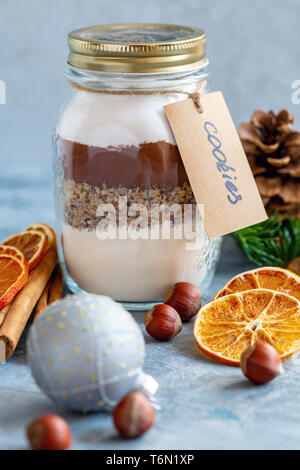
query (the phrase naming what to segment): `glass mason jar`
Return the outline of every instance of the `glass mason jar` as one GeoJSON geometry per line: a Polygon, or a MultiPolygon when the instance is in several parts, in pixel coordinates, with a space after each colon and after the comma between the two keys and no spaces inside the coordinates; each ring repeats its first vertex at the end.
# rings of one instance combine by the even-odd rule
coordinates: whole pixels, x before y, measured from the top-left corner
{"type": "Polygon", "coordinates": [[[70,53],[66,75],[70,85],[69,96],[61,110],[54,134],[54,166],[56,181],[56,213],[60,260],[68,287],[75,293],[81,290],[110,296],[132,310],[148,308],[160,300],[168,288],[178,281],[192,282],[198,286],[204,295],[213,277],[219,255],[221,239],[208,240],[204,227],[198,216],[198,210],[180,154],[164,111],[164,105],[183,99],[197,90],[205,91],[208,74],[208,61],[205,56],[205,33],[198,29],[167,25],[144,25],[116,25],[88,28],[72,32],[69,36],[70,53]]]}

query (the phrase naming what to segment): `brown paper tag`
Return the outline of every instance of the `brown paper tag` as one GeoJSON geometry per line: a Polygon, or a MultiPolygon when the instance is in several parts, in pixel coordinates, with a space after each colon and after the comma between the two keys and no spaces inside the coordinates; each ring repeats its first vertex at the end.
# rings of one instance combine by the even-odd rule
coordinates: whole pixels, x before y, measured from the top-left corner
{"type": "Polygon", "coordinates": [[[183,100],[164,107],[175,138],[198,205],[203,205],[204,211],[203,221],[209,238],[215,238],[266,220],[267,216],[253,176],[237,132],[221,92],[215,92],[201,96],[201,101],[203,112],[199,112],[192,99],[183,100]]]}

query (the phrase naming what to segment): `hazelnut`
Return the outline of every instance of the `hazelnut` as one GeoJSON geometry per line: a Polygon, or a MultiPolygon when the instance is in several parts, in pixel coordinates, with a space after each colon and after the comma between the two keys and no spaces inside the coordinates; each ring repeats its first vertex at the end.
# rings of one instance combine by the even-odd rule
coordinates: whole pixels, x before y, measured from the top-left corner
{"type": "Polygon", "coordinates": [[[140,392],[136,391],[124,397],[117,406],[114,411],[113,418],[114,424],[119,433],[124,437],[131,438],[139,437],[150,429],[154,423],[155,415],[153,407],[145,395],[140,392]]]}
{"type": "Polygon", "coordinates": [[[251,381],[258,384],[264,384],[271,381],[284,372],[283,370],[281,358],[275,348],[269,344],[259,341],[246,349],[241,356],[240,362],[240,366],[245,376],[251,381]]]}
{"type": "Polygon", "coordinates": [[[32,448],[36,450],[64,450],[68,448],[72,445],[72,436],[70,428],[66,421],[57,415],[44,415],[39,418],[30,424],[27,429],[27,438],[32,448]]]}
{"type": "Polygon", "coordinates": [[[178,282],[172,287],[167,291],[163,298],[164,303],[172,307],[176,310],[183,321],[187,321],[194,317],[197,314],[201,307],[202,297],[200,290],[194,285],[190,283],[184,282],[178,282]]]}
{"type": "Polygon", "coordinates": [[[300,275],[300,257],[296,257],[288,266],[287,269],[288,269],[294,273],[300,275]]]}
{"type": "Polygon", "coordinates": [[[164,340],[168,340],[174,337],[179,334],[182,329],[182,322],[180,317],[176,310],[170,306],[165,304],[161,304],[153,307],[146,315],[144,319],[145,326],[147,331],[149,335],[157,339],[164,340]]]}

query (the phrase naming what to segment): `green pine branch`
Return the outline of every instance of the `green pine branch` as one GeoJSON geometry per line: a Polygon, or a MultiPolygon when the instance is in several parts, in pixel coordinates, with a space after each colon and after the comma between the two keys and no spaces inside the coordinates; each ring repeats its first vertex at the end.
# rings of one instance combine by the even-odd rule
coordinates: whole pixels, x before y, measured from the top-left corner
{"type": "Polygon", "coordinates": [[[238,231],[232,234],[250,261],[259,266],[272,266],[285,267],[294,259],[300,255],[300,220],[293,219],[289,218],[281,221],[279,215],[274,213],[267,221],[238,231]]]}

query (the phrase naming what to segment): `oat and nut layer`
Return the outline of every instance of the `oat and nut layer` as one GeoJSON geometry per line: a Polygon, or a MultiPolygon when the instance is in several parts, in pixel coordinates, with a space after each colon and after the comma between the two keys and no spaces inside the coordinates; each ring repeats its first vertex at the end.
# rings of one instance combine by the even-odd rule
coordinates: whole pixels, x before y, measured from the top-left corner
{"type": "MultiPolygon", "coordinates": [[[[65,222],[77,229],[81,230],[85,229],[94,230],[101,219],[97,214],[97,208],[102,204],[111,204],[116,212],[116,218],[118,223],[118,218],[119,198],[126,195],[128,211],[133,204],[142,204],[146,206],[149,212],[149,219],[151,206],[155,204],[171,206],[174,204],[179,204],[183,210],[185,204],[195,204],[195,199],[191,187],[186,181],[180,186],[173,188],[167,185],[161,186],[137,187],[128,188],[121,185],[117,187],[107,187],[103,182],[101,186],[97,186],[86,183],[79,183],[72,180],[64,180],[63,184],[64,194],[64,206],[65,222]]],[[[128,217],[128,223],[136,217],[128,217]]],[[[174,217],[171,213],[171,220],[174,221],[174,217]]],[[[147,223],[150,224],[150,219],[147,223]]]]}

